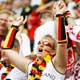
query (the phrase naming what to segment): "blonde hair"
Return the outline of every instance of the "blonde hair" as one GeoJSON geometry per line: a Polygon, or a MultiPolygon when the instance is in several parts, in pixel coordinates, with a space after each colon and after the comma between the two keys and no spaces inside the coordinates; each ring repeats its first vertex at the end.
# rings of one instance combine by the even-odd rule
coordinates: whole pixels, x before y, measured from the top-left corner
{"type": "Polygon", "coordinates": [[[0,14],[6,13],[6,14],[14,16],[16,14],[14,12],[7,10],[2,10],[1,9],[0,14]]]}

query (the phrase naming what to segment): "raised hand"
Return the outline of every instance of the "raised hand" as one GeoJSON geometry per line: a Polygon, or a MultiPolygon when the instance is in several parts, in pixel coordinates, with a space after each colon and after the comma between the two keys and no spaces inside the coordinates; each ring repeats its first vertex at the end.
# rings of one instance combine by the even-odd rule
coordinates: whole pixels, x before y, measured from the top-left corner
{"type": "Polygon", "coordinates": [[[54,7],[56,15],[57,14],[62,14],[67,11],[67,8],[65,3],[63,2],[65,1],[57,1],[59,2],[55,2],[54,7]]]}
{"type": "Polygon", "coordinates": [[[19,17],[13,22],[12,21],[12,25],[19,26],[23,24],[23,17],[21,16],[19,17]]]}

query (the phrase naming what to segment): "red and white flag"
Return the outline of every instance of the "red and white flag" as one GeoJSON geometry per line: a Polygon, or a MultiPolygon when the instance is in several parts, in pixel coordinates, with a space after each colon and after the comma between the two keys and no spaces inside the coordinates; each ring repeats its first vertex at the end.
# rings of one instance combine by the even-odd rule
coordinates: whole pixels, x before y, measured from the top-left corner
{"type": "Polygon", "coordinates": [[[76,42],[79,42],[80,44],[80,27],[79,26],[75,26],[73,27],[69,27],[67,30],[67,31],[69,34],[70,39],[76,42]]]}

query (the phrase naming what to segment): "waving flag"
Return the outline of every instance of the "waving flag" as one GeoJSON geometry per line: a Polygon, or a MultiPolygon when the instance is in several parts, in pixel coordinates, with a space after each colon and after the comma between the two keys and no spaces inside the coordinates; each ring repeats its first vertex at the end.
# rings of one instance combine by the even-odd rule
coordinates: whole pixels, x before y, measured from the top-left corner
{"type": "Polygon", "coordinates": [[[80,44],[80,27],[78,26],[73,26],[75,27],[70,27],[68,30],[69,35],[70,39],[76,42],[79,42],[80,44]]]}

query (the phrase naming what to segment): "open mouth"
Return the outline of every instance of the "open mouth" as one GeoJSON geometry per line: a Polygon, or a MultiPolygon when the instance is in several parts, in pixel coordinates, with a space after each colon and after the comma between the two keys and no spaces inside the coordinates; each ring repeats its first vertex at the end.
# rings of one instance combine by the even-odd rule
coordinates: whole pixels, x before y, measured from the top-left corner
{"type": "Polygon", "coordinates": [[[42,53],[43,51],[42,47],[41,49],[40,47],[38,50],[39,53],[42,53]]]}
{"type": "Polygon", "coordinates": [[[40,49],[37,51],[42,52],[43,52],[43,49],[40,49]]]}

